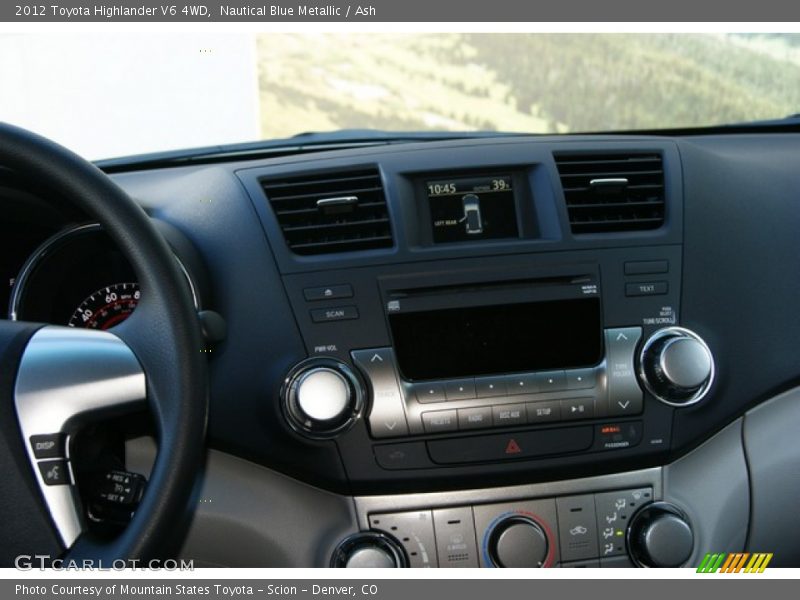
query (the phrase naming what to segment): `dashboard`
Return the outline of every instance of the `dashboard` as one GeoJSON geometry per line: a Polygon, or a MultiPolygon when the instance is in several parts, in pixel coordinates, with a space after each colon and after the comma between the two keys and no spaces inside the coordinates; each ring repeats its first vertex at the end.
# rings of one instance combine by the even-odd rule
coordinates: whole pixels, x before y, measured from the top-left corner
{"type": "MultiPolygon", "coordinates": [[[[208,344],[211,383],[208,472],[183,552],[212,564],[253,564],[253,549],[273,566],[609,566],[675,566],[689,564],[703,553],[770,543],[778,563],[796,564],[800,548],[774,534],[775,522],[800,495],[796,439],[789,437],[781,459],[767,441],[799,417],[792,392],[800,378],[795,349],[800,329],[795,313],[800,280],[787,258],[798,257],[798,135],[789,133],[684,137],[612,136],[505,138],[428,142],[115,173],[111,176],[160,224],[193,291],[197,311],[214,312],[227,331],[208,344]],[[247,489],[262,485],[275,507],[253,507],[247,489]],[[783,481],[781,498],[769,496],[761,481],[767,472],[783,481]],[[306,536],[288,549],[279,534],[294,525],[306,536]],[[236,550],[235,535],[222,529],[230,524],[249,541],[236,550]],[[224,540],[212,549],[206,542],[217,535],[224,540]]],[[[134,310],[141,291],[136,275],[99,227],[73,214],[59,214],[36,192],[46,207],[20,238],[10,238],[9,317],[75,327],[112,328],[134,310]]],[[[126,468],[146,475],[151,444],[128,439],[126,468]]]]}

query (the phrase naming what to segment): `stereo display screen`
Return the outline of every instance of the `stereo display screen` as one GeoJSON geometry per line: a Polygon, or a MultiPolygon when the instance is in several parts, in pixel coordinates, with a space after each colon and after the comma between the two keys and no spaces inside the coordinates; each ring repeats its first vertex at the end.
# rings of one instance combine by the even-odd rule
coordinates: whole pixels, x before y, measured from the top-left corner
{"type": "Polygon", "coordinates": [[[603,353],[601,311],[599,297],[454,308],[427,311],[389,313],[389,319],[398,366],[404,378],[411,381],[594,366],[601,361],[603,353]]]}
{"type": "Polygon", "coordinates": [[[425,183],[430,210],[433,232],[433,242],[438,243],[516,237],[518,233],[515,194],[512,177],[508,175],[494,175],[432,180],[425,183]]]}

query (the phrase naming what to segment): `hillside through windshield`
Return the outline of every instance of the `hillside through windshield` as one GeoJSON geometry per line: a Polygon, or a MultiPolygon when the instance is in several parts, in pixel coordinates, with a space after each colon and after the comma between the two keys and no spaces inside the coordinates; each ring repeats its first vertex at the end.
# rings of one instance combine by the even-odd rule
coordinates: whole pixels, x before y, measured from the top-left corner
{"type": "Polygon", "coordinates": [[[800,34],[390,34],[368,33],[326,34],[127,34],[0,35],[0,119],[44,134],[93,159],[164,150],[291,136],[302,132],[369,128],[400,131],[438,130],[451,131],[491,130],[542,133],[590,132],[698,126],[777,118],[800,112],[800,34]]]}

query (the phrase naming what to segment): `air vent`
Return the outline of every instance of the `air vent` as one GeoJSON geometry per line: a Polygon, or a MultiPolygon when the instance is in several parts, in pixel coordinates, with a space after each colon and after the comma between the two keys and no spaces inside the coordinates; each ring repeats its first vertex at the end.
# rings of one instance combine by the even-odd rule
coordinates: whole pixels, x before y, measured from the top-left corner
{"type": "Polygon", "coordinates": [[[262,179],[262,185],[280,225],[289,248],[295,253],[301,255],[311,255],[392,247],[392,237],[385,196],[378,169],[366,169],[358,171],[323,173],[278,179],[262,179]]]}
{"type": "Polygon", "coordinates": [[[565,196],[572,233],[599,233],[655,229],[663,225],[665,204],[664,175],[661,155],[654,153],[610,153],[606,154],[557,154],[555,158],[565,196]]]}

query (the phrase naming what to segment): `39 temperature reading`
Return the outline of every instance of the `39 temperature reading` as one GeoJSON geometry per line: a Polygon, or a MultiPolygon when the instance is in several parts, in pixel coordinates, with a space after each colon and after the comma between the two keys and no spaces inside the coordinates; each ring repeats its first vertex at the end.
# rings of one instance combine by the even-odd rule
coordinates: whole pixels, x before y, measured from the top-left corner
{"type": "Polygon", "coordinates": [[[433,242],[440,243],[513,237],[518,236],[516,206],[512,175],[494,175],[490,174],[429,181],[425,182],[431,214],[433,230],[433,242]]]}

